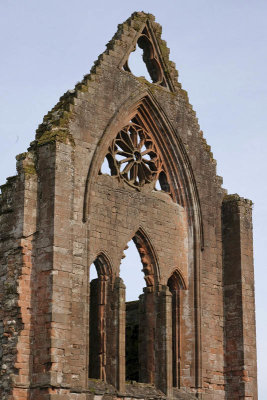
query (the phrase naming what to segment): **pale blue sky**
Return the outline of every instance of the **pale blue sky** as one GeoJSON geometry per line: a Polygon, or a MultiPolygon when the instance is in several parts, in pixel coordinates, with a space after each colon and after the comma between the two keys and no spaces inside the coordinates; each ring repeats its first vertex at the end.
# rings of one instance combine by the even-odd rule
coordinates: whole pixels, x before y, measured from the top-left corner
{"type": "Polygon", "coordinates": [[[157,0],[130,1],[50,0],[0,0],[0,46],[1,52],[0,75],[0,137],[0,184],[4,184],[6,176],[15,175],[15,155],[26,150],[41,119],[65,91],[72,88],[90,69],[93,63],[117,29],[117,24],[128,18],[134,10],[152,12],[163,27],[163,36],[171,50],[171,59],[176,63],[180,81],[189,94],[190,101],[197,113],[200,125],[218,163],[218,174],[224,177],[224,186],[231,193],[237,193],[244,197],[252,199],[254,203],[254,233],[259,385],[259,400],[267,400],[267,339],[267,292],[266,287],[267,275],[265,251],[267,232],[267,216],[265,204],[267,196],[266,181],[266,169],[267,121],[265,108],[267,104],[267,82],[266,78],[267,64],[267,0],[171,0],[162,2],[157,0]]]}

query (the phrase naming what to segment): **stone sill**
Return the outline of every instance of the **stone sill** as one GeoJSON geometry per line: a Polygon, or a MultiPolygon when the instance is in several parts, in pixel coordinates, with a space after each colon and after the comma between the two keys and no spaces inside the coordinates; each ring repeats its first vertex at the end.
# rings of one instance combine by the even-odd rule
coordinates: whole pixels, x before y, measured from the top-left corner
{"type": "MultiPolygon", "coordinates": [[[[113,386],[104,382],[100,380],[94,379],[88,379],[88,392],[97,396],[114,396],[122,398],[133,399],[133,398],[140,399],[156,399],[161,400],[166,399],[166,395],[159,390],[155,388],[155,386],[150,384],[135,382],[126,382],[125,387],[125,392],[121,393],[116,390],[113,386]]],[[[174,388],[173,395],[173,399],[190,400],[197,399],[194,395],[187,393],[182,389],[174,388]]]]}

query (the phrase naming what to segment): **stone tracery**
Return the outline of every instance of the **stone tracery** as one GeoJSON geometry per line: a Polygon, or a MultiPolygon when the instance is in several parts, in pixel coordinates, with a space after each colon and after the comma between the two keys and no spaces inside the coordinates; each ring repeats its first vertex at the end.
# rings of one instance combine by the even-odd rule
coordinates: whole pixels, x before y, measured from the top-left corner
{"type": "MultiPolygon", "coordinates": [[[[133,53],[138,45],[143,51],[143,60],[153,83],[166,87],[172,88],[171,82],[167,78],[164,73],[163,68],[162,61],[160,55],[160,53],[156,47],[156,44],[151,31],[150,32],[149,26],[145,26],[143,30],[137,41],[135,48],[133,49],[133,53]]],[[[127,72],[132,72],[129,66],[129,60],[127,59],[123,67],[127,72]]]]}
{"type": "Polygon", "coordinates": [[[154,286],[155,282],[154,271],[153,261],[151,256],[151,252],[145,242],[141,235],[137,233],[133,239],[135,243],[140,255],[141,261],[143,265],[144,278],[148,287],[154,286]]]}
{"type": "Polygon", "coordinates": [[[109,148],[109,154],[111,155],[113,164],[116,169],[118,175],[127,182],[130,186],[137,187],[141,187],[145,184],[153,181],[158,173],[162,163],[158,154],[155,144],[143,127],[130,121],[129,125],[126,125],[118,134],[109,148]]]}
{"type": "Polygon", "coordinates": [[[163,162],[160,154],[155,142],[150,134],[145,127],[133,118],[124,128],[120,130],[116,137],[112,142],[108,150],[107,158],[110,170],[112,176],[116,176],[124,181],[130,186],[139,190],[146,184],[151,184],[152,188],[156,189],[156,183],[159,182],[160,189],[170,194],[170,186],[167,179],[163,162]]]}

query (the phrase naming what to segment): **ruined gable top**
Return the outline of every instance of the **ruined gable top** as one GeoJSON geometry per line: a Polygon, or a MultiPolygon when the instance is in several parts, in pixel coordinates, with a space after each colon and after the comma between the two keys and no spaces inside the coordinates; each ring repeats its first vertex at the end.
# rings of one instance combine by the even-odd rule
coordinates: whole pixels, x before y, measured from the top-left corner
{"type": "Polygon", "coordinates": [[[161,39],[162,27],[155,22],[154,16],[150,14],[138,13],[135,12],[129,20],[131,24],[130,26],[136,30],[137,34],[136,38],[125,57],[123,65],[124,70],[131,72],[128,64],[128,60],[131,52],[135,50],[137,45],[144,50],[144,55],[143,57],[149,73],[153,82],[169,89],[170,91],[175,92],[175,83],[177,80],[178,74],[173,63],[170,62],[169,57],[169,50],[166,45],[166,42],[161,39]],[[175,74],[172,73],[172,67],[174,66],[175,74]],[[140,15],[144,14],[144,18],[140,17],[140,15]],[[137,15],[136,20],[133,15],[137,15]]]}
{"type": "MultiPolygon", "coordinates": [[[[152,84],[144,79],[141,81],[146,85],[161,88],[165,87],[174,94],[179,92],[185,100],[192,111],[192,107],[189,103],[187,93],[183,90],[178,82],[178,73],[174,63],[169,60],[169,50],[165,41],[161,39],[162,28],[159,24],[155,22],[155,17],[151,14],[140,12],[134,12],[124,23],[119,25],[117,31],[113,37],[108,43],[104,52],[98,58],[91,69],[90,74],[85,75],[82,81],[77,83],[73,90],[68,90],[64,95],[60,97],[59,101],[46,115],[36,131],[36,140],[31,143],[31,147],[56,141],[67,142],[73,140],[68,133],[68,124],[71,118],[75,99],[79,97],[80,93],[87,92],[91,82],[95,80],[96,76],[101,74],[102,64],[109,64],[109,58],[116,53],[121,54],[121,49],[125,48],[124,56],[118,60],[118,68],[125,71],[129,71],[127,64],[128,57],[135,48],[138,40],[145,34],[153,45],[153,49],[156,56],[150,61],[155,64],[159,65],[162,72],[162,79],[165,85],[152,84]]],[[[140,81],[140,78],[136,77],[140,81]]]]}
{"type": "MultiPolygon", "coordinates": [[[[107,45],[105,52],[100,55],[91,70],[90,74],[84,76],[83,80],[77,84],[73,90],[69,90],[62,96],[57,104],[44,117],[43,122],[36,131],[36,136],[34,141],[32,141],[28,150],[34,152],[37,146],[41,146],[50,143],[61,142],[75,146],[75,141],[70,129],[70,123],[75,117],[75,108],[78,103],[77,99],[90,91],[91,88],[97,86],[103,71],[107,65],[112,68],[116,68],[123,74],[130,74],[136,81],[137,86],[143,86],[144,92],[152,96],[157,91],[164,91],[165,95],[170,94],[172,99],[177,99],[184,104],[194,123],[194,130],[199,137],[203,148],[208,155],[215,169],[216,169],[216,162],[213,158],[212,152],[199,128],[198,121],[192,107],[189,103],[187,94],[181,87],[177,80],[178,74],[175,68],[175,64],[169,60],[169,50],[166,45],[166,43],[161,37],[162,29],[160,25],[155,22],[155,17],[151,14],[140,12],[135,12],[123,23],[119,25],[116,33],[107,45]],[[127,70],[127,61],[130,54],[134,50],[139,39],[145,35],[152,42],[156,53],[156,63],[160,64],[162,70],[164,74],[162,82],[149,83],[145,78],[136,77],[127,70]],[[114,67],[114,58],[117,64],[114,67]]],[[[222,177],[216,177],[219,187],[222,183],[222,177]]]]}

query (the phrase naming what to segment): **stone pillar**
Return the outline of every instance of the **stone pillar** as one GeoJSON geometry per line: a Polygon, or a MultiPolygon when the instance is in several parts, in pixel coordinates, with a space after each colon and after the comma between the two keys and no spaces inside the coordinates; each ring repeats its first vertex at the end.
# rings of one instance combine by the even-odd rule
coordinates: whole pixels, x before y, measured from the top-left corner
{"type": "Polygon", "coordinates": [[[155,383],[157,388],[163,391],[168,397],[172,396],[173,379],[172,378],[172,296],[167,286],[159,285],[156,296],[157,302],[156,306],[157,308],[156,323],[155,346],[155,383]]]}
{"type": "Polygon", "coordinates": [[[152,287],[146,287],[143,289],[144,293],[138,298],[140,299],[139,306],[139,371],[139,382],[150,383],[155,383],[155,329],[156,325],[155,320],[155,295],[152,287]]]}
{"type": "Polygon", "coordinates": [[[90,329],[89,352],[89,378],[102,379],[100,380],[106,381],[106,314],[107,292],[108,281],[104,275],[100,275],[100,277],[91,281],[90,286],[90,329]]]}
{"type": "Polygon", "coordinates": [[[181,331],[180,312],[180,289],[176,290],[173,290],[172,295],[172,338],[173,360],[173,387],[180,387],[180,372],[181,366],[180,368],[181,356],[181,336],[180,329],[181,331]]]}
{"type": "Polygon", "coordinates": [[[252,225],[252,205],[251,201],[241,198],[237,194],[225,197],[222,207],[223,235],[224,292],[225,334],[225,371],[227,399],[232,400],[249,398],[255,400],[257,399],[257,385],[255,315],[254,286],[253,254],[252,225]]]}
{"type": "Polygon", "coordinates": [[[155,379],[155,295],[152,287],[145,287],[143,290],[144,294],[140,296],[139,311],[139,381],[145,383],[154,383],[155,379]]]}
{"type": "Polygon", "coordinates": [[[108,281],[106,276],[100,274],[99,281],[98,306],[98,330],[100,339],[99,358],[99,367],[100,365],[99,374],[99,378],[104,381],[106,381],[106,343],[107,339],[106,330],[106,313],[107,297],[107,293],[108,281]]]}
{"type": "Polygon", "coordinates": [[[108,324],[108,335],[109,339],[107,344],[108,346],[108,361],[109,361],[107,378],[108,382],[115,386],[120,393],[124,392],[125,388],[125,328],[126,330],[125,321],[126,316],[125,307],[125,286],[121,278],[117,277],[115,280],[113,291],[110,295],[110,311],[107,326],[108,324]]]}
{"type": "Polygon", "coordinates": [[[99,362],[100,344],[98,328],[98,317],[99,319],[98,310],[98,300],[99,280],[95,279],[90,282],[90,323],[89,325],[90,329],[89,350],[89,378],[100,379],[100,367],[99,362]]]}

